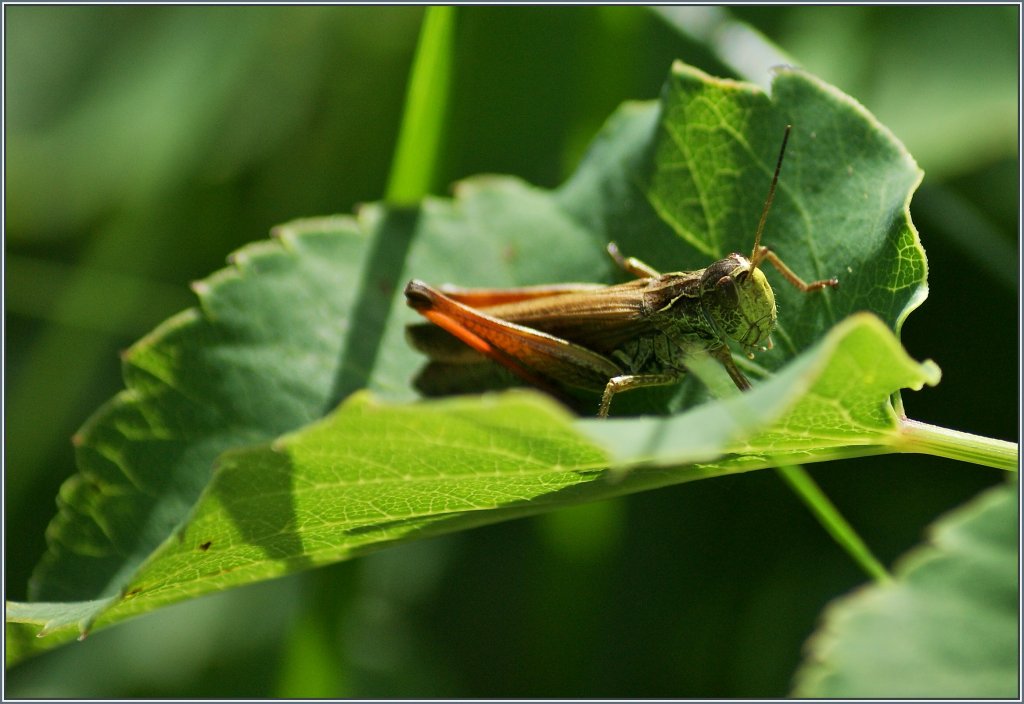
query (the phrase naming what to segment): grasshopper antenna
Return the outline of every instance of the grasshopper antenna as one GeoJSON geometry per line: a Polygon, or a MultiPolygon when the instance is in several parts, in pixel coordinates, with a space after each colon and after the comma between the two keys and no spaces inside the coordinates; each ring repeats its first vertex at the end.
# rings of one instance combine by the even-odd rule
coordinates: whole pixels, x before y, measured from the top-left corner
{"type": "Polygon", "coordinates": [[[792,125],[787,125],[785,131],[777,163],[766,201],[761,216],[759,224],[757,228],[753,250],[750,260],[751,264],[750,269],[751,273],[764,257],[766,252],[761,252],[760,240],[766,222],[767,216],[774,198],[776,187],[792,125]]]}

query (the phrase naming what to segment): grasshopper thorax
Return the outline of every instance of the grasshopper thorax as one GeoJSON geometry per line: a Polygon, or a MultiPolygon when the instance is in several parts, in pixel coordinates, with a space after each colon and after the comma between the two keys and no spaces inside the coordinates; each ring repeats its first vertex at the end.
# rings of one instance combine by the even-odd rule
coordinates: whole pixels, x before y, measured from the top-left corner
{"type": "Polygon", "coordinates": [[[719,335],[739,342],[749,355],[756,348],[770,347],[770,336],[776,324],[776,308],[773,290],[761,270],[757,268],[743,255],[734,253],[706,268],[700,279],[700,294],[701,306],[706,317],[719,335]]]}

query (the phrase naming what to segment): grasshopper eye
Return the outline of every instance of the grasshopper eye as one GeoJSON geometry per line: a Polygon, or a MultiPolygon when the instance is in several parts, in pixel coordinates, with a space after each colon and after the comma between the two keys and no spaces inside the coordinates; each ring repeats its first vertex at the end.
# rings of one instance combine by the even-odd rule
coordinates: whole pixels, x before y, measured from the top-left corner
{"type": "Polygon", "coordinates": [[[720,295],[720,300],[721,304],[729,308],[733,308],[739,305],[739,294],[735,279],[731,276],[726,275],[720,278],[716,283],[716,288],[720,295]]]}

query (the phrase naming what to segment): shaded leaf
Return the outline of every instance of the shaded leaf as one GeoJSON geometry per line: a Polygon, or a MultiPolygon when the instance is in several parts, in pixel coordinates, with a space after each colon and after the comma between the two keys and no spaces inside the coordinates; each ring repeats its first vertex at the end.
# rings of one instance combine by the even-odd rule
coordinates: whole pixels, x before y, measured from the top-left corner
{"type": "Polygon", "coordinates": [[[835,602],[825,610],[822,625],[808,643],[807,657],[796,679],[795,696],[818,698],[1015,698],[1019,692],[1018,587],[1018,504],[1016,487],[1001,485],[935,522],[928,543],[908,554],[897,567],[892,584],[870,586],[835,602]]]}
{"type": "Polygon", "coordinates": [[[75,436],[80,471],[63,486],[58,501],[60,512],[49,528],[49,549],[30,584],[32,600],[50,601],[98,598],[115,594],[134,570],[180,523],[210,478],[214,458],[226,449],[264,441],[319,418],[333,404],[332,391],[351,328],[345,326],[355,304],[356,287],[329,285],[334,276],[356,281],[367,244],[351,218],[313,221],[281,229],[279,242],[253,244],[233,256],[233,266],[197,286],[201,305],[172,318],[125,353],[124,376],[128,388],[95,414],[75,436]]]}

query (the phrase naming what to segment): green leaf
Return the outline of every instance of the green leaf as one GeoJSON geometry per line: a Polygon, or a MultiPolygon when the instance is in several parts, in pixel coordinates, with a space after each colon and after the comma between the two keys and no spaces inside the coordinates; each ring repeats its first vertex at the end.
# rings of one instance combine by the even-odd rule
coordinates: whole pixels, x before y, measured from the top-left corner
{"type": "Polygon", "coordinates": [[[59,641],[183,599],[348,558],[400,542],[672,484],[764,468],[793,457],[808,460],[882,452],[897,438],[895,417],[886,412],[888,396],[894,389],[937,381],[934,365],[912,363],[880,320],[863,313],[837,326],[824,340],[766,384],[717,404],[707,404],[669,420],[577,420],[549,398],[527,391],[409,404],[380,404],[365,393],[356,394],[325,419],[265,445],[223,453],[210,482],[187,521],[147,558],[114,598],[80,603],[8,604],[8,620],[41,624],[59,641]],[[886,372],[865,375],[865,392],[850,401],[832,397],[852,367],[886,372]],[[836,438],[827,424],[812,421],[824,403],[861,425],[836,438]],[[706,462],[729,453],[713,465],[706,462]]]}
{"type": "Polygon", "coordinates": [[[358,287],[333,285],[336,276],[356,283],[367,245],[351,217],[310,221],[279,229],[279,242],[254,244],[233,255],[233,266],[196,285],[201,307],[180,313],[134,345],[124,356],[126,390],[98,411],[75,436],[80,472],[63,485],[58,501],[60,512],[51,526],[50,547],[30,584],[32,600],[53,601],[116,595],[130,573],[177,527],[210,478],[213,460],[224,450],[266,440],[315,420],[334,404],[333,381],[356,362],[338,368],[343,349],[354,344],[344,323],[354,305],[358,287]]]}
{"type": "MultiPolygon", "coordinates": [[[[571,181],[555,192],[536,189],[510,178],[478,177],[458,185],[454,200],[429,198],[414,210],[368,206],[355,218],[323,218],[281,227],[276,242],[253,244],[234,255],[231,267],[196,286],[201,306],[175,317],[129,350],[123,363],[127,389],[91,418],[76,437],[80,472],[63,487],[46,554],[33,579],[31,597],[55,607],[9,608],[8,619],[45,623],[54,634],[40,646],[188,597],[329,562],[399,541],[659,486],[773,465],[891,451],[910,451],[888,398],[900,388],[937,382],[937,368],[911,362],[892,333],[925,294],[924,259],[906,207],[921,173],[898,143],[849,97],[805,74],[787,70],[777,77],[772,98],[747,85],[718,80],[677,64],[659,104],[627,104],[611,118],[571,181]],[[704,405],[676,417],[577,422],[555,403],[534,393],[403,406],[418,397],[410,381],[425,360],[404,342],[404,326],[418,317],[404,305],[401,287],[411,277],[470,286],[505,286],[558,281],[614,281],[620,276],[602,250],[609,239],[661,269],[700,268],[720,252],[749,251],[785,123],[796,125],[764,241],[806,278],[839,274],[844,288],[806,297],[774,278],[782,321],[776,347],[747,368],[756,376],[780,372],[744,396],[704,405]],[[362,388],[374,396],[357,395],[325,418],[333,407],[362,388]]],[[[674,410],[708,397],[703,384],[684,384],[678,389],[640,390],[615,399],[618,413],[674,410]]]]}
{"type": "Polygon", "coordinates": [[[752,390],[674,417],[578,421],[578,425],[596,441],[606,445],[617,463],[670,466],[710,460],[729,454],[735,457],[719,461],[716,466],[764,467],[881,453],[906,449],[903,424],[887,402],[888,396],[901,388],[919,389],[926,384],[938,384],[940,372],[932,362],[914,363],[888,329],[874,316],[859,313],[836,326],[812,351],[800,356],[778,374],[752,390]]]}
{"type": "Polygon", "coordinates": [[[1018,607],[1018,503],[1016,487],[1002,485],[935,522],[928,544],[909,553],[895,569],[895,580],[889,584],[869,587],[836,601],[825,610],[822,625],[807,645],[807,658],[796,678],[795,696],[817,698],[1015,698],[1018,693],[1019,672],[1018,607]]]}

